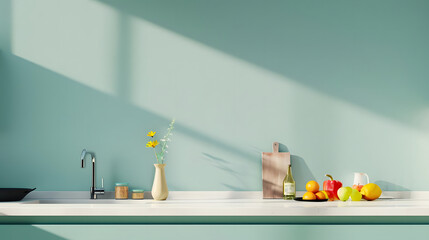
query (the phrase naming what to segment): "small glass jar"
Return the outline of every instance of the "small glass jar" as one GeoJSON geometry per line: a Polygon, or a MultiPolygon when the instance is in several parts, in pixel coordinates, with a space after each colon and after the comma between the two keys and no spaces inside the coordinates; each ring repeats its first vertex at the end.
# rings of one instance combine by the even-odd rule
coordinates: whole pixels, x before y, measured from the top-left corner
{"type": "Polygon", "coordinates": [[[115,199],[128,199],[128,183],[116,183],[115,186],[115,199]]]}
{"type": "Polygon", "coordinates": [[[133,189],[132,192],[132,199],[144,199],[144,190],[137,189],[133,189]]]}

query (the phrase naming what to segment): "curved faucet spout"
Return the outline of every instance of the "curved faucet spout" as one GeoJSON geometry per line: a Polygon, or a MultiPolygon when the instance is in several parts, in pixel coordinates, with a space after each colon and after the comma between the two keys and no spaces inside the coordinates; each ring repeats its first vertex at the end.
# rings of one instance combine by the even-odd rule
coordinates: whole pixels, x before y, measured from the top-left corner
{"type": "Polygon", "coordinates": [[[85,149],[83,149],[81,155],[81,168],[84,168],[85,167],[84,163],[85,161],[85,157],[87,154],[91,155],[92,162],[95,162],[96,156],[95,158],[95,153],[91,152],[89,152],[85,149]]]}
{"type": "Polygon", "coordinates": [[[95,154],[94,152],[90,152],[85,149],[83,149],[81,155],[81,168],[84,168],[85,157],[87,154],[91,155],[92,163],[92,185],[90,188],[90,198],[92,199],[96,199],[97,197],[97,195],[103,195],[104,193],[103,185],[104,181],[102,179],[102,188],[98,189],[96,188],[95,177],[95,161],[96,159],[95,154]]]}

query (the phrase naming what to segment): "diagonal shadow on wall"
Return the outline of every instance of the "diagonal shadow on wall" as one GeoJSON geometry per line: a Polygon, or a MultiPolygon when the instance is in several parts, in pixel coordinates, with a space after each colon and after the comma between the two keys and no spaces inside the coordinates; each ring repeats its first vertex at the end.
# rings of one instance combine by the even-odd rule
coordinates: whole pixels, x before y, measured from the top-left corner
{"type": "MultiPolygon", "coordinates": [[[[127,15],[121,13],[118,23],[119,31],[117,45],[113,49],[117,52],[118,60],[116,82],[117,97],[107,95],[77,83],[72,79],[47,69],[27,60],[13,55],[10,50],[0,52],[0,66],[3,79],[1,86],[5,93],[1,95],[2,101],[1,110],[3,116],[0,123],[4,129],[13,132],[1,140],[5,142],[4,148],[13,150],[4,155],[5,162],[3,170],[10,172],[1,176],[13,175],[18,178],[2,181],[4,186],[10,186],[10,180],[17,186],[35,185],[41,190],[52,189],[52,179],[57,179],[56,183],[64,186],[68,190],[84,190],[88,185],[88,170],[67,171],[77,166],[74,159],[78,149],[86,148],[91,149],[104,149],[109,148],[110,152],[99,153],[99,157],[107,162],[98,167],[97,173],[110,172],[110,179],[106,179],[106,186],[118,181],[122,181],[123,176],[129,175],[140,176],[139,182],[151,183],[153,170],[142,170],[148,174],[141,175],[138,171],[138,166],[130,171],[120,164],[124,159],[137,159],[147,155],[138,151],[127,151],[122,148],[116,151],[118,142],[114,138],[122,139],[121,144],[133,149],[139,149],[143,142],[130,140],[136,139],[135,135],[140,133],[130,133],[125,124],[135,126],[140,125],[165,126],[170,120],[151,112],[129,104],[128,99],[130,91],[130,75],[129,62],[131,57],[130,40],[132,36],[127,15]],[[10,119],[19,120],[10,125],[6,124],[10,119]],[[47,166],[52,167],[56,171],[48,171],[47,166]],[[26,136],[25,140],[18,139],[18,136],[26,136]],[[68,186],[68,182],[74,182],[72,187],[68,186]],[[24,169],[19,167],[26,164],[24,169]]],[[[178,122],[176,130],[193,138],[207,143],[222,150],[252,161],[259,161],[259,155],[250,152],[244,148],[238,148],[222,141],[183,125],[178,122]]],[[[242,185],[235,186],[235,190],[243,190],[242,185]]],[[[10,31],[11,22],[5,21],[10,31]]],[[[9,30],[5,36],[13,36],[9,30]]],[[[104,174],[98,174],[100,179],[104,174]]],[[[10,14],[4,17],[10,18],[10,14]]],[[[146,190],[151,187],[145,186],[146,190]]]]}
{"type": "Polygon", "coordinates": [[[429,2],[425,1],[409,3],[401,1],[361,1],[357,2],[345,1],[322,1],[268,1],[144,1],[128,0],[122,1],[100,0],[126,14],[135,16],[151,22],[224,52],[280,74],[299,83],[370,110],[370,111],[415,127],[422,127],[415,115],[429,106],[429,84],[426,80],[429,75],[429,49],[426,44],[429,40],[429,33],[426,29],[426,23],[429,19],[429,2]]]}
{"type": "MultiPolygon", "coordinates": [[[[6,129],[14,133],[1,138],[3,143],[2,148],[9,151],[4,151],[1,157],[3,163],[1,171],[9,171],[0,174],[2,186],[9,187],[12,181],[15,186],[28,187],[29,185],[37,187],[41,190],[52,189],[52,186],[64,186],[64,190],[85,190],[89,184],[89,169],[79,170],[78,154],[81,149],[85,148],[97,150],[99,163],[97,171],[99,178],[108,173],[109,178],[105,182],[106,186],[113,186],[114,182],[124,181],[123,177],[127,175],[130,181],[135,177],[134,182],[146,183],[145,188],[149,190],[153,177],[153,169],[144,166],[151,166],[135,159],[152,159],[151,153],[144,150],[144,132],[129,126],[138,126],[160,128],[168,125],[169,119],[131,104],[124,99],[106,94],[81,84],[60,74],[56,73],[9,53],[1,52],[1,60],[10,81],[5,85],[6,81],[2,81],[1,87],[8,90],[5,101],[5,106],[2,110],[2,120],[15,119],[6,129]],[[130,162],[135,167],[129,168],[130,162]],[[25,140],[19,137],[25,135],[25,140]],[[48,170],[47,166],[54,170],[48,170]],[[12,180],[9,176],[15,176],[12,180]]],[[[237,148],[205,134],[183,125],[178,122],[175,130],[199,141],[205,142],[213,147],[245,159],[259,161],[259,155],[246,150],[237,148]]],[[[217,181],[216,178],[205,178],[209,181],[217,181]]],[[[180,183],[175,189],[180,190],[180,183]]],[[[260,172],[256,168],[251,171],[260,172]]],[[[170,174],[173,179],[175,174],[170,174]]],[[[255,181],[260,178],[255,177],[255,181]]]]}

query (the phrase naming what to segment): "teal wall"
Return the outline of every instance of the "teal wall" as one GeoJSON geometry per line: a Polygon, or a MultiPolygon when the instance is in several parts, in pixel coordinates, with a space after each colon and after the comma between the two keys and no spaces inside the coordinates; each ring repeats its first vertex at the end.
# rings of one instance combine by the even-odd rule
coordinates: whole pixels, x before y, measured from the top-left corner
{"type": "Polygon", "coordinates": [[[352,0],[324,1],[141,1],[86,0],[74,1],[56,0],[26,1],[0,0],[0,187],[36,187],[40,190],[87,190],[90,184],[90,168],[80,169],[79,156],[82,148],[96,151],[98,159],[97,177],[104,176],[107,190],[113,190],[113,182],[126,181],[133,187],[151,189],[154,157],[145,146],[147,130],[156,130],[163,134],[169,122],[175,116],[177,123],[167,159],[167,180],[171,190],[261,190],[261,151],[271,151],[272,141],[278,141],[292,154],[293,172],[300,190],[304,189],[305,182],[311,179],[321,182],[325,173],[330,173],[348,185],[352,184],[352,172],[364,171],[385,190],[428,190],[427,173],[429,166],[429,30],[429,1],[352,0]]]}

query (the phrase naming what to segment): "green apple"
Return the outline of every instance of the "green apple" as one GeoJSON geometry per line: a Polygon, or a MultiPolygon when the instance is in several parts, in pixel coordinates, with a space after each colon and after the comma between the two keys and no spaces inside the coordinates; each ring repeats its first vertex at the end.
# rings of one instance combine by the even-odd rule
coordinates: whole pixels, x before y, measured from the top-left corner
{"type": "Polygon", "coordinates": [[[352,201],[360,201],[362,198],[362,194],[356,189],[352,189],[351,196],[352,201]]]}
{"type": "Polygon", "coordinates": [[[347,201],[349,199],[352,192],[352,188],[350,187],[343,187],[339,188],[337,192],[338,198],[342,201],[347,201]]]}

